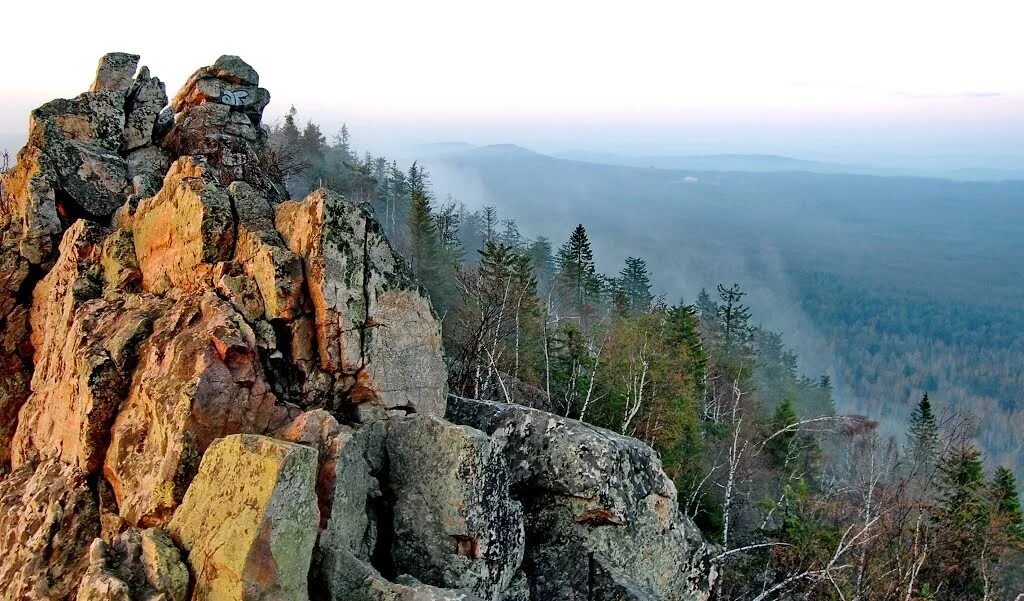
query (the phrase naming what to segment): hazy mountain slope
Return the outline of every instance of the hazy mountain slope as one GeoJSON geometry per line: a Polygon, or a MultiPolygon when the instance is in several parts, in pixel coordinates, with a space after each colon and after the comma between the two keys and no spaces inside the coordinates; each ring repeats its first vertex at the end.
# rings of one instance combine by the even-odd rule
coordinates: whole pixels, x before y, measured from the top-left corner
{"type": "Polygon", "coordinates": [[[1024,326],[1019,317],[1020,299],[1024,297],[1024,182],[959,182],[937,179],[839,174],[715,172],[628,167],[557,159],[513,146],[495,146],[448,153],[428,161],[438,188],[472,204],[494,204],[505,217],[515,218],[526,233],[547,235],[560,245],[573,223],[584,222],[591,234],[600,268],[615,274],[627,255],[646,257],[662,293],[692,300],[699,287],[737,280],[750,290],[757,315],[796,344],[807,370],[832,372],[847,409],[870,410],[898,421],[924,389],[945,403],[967,405],[986,417],[981,439],[997,458],[1021,465],[1020,441],[1006,430],[1024,422],[1016,408],[1024,404],[1024,388],[1016,368],[1024,354],[1024,326]]]}

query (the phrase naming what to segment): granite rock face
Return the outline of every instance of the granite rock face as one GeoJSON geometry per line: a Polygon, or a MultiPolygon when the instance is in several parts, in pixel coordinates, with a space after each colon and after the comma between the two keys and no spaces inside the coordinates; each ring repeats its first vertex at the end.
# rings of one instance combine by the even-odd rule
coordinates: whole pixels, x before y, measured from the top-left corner
{"type": "Polygon", "coordinates": [[[315,492],[317,453],[311,448],[256,435],[234,435],[217,440],[205,453],[197,475],[168,526],[168,531],[187,553],[188,563],[196,577],[194,596],[202,599],[253,601],[269,598],[298,601],[308,598],[307,576],[319,522],[315,492]]]}
{"type": "Polygon", "coordinates": [[[488,401],[454,398],[449,401],[447,417],[453,422],[476,427],[502,443],[511,482],[523,502],[527,523],[525,569],[529,575],[532,599],[576,599],[575,591],[599,589],[618,592],[605,598],[644,599],[704,599],[716,576],[711,551],[692,522],[678,514],[675,486],[662,470],[655,452],[638,440],[531,408],[488,401]]]}
{"type": "Polygon", "coordinates": [[[261,116],[270,98],[253,67],[232,55],[197,70],[173,99],[135,54],[104,55],[90,90],[72,99],[51,101],[32,112],[28,143],[0,182],[0,580],[0,600],[103,600],[310,599],[314,601],[516,601],[558,599],[702,599],[714,575],[704,543],[689,522],[677,516],[674,491],[650,448],[630,439],[524,407],[448,398],[439,322],[427,298],[370,214],[327,189],[290,201],[269,159],[261,116]]]}

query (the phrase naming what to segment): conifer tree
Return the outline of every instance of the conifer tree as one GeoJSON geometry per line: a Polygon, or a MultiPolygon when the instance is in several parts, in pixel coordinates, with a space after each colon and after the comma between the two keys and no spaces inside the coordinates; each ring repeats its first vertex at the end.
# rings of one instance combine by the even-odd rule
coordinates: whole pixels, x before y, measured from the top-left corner
{"type": "Polygon", "coordinates": [[[988,497],[981,455],[978,449],[969,444],[951,451],[940,463],[942,494],[935,518],[937,530],[938,543],[931,567],[931,578],[934,585],[943,584],[943,599],[963,599],[980,598],[984,595],[985,585],[983,571],[984,553],[992,508],[988,497]]]}
{"type": "Polygon", "coordinates": [[[645,260],[634,257],[626,257],[625,265],[621,271],[617,282],[618,290],[624,304],[625,311],[633,313],[644,312],[650,310],[653,297],[650,278],[645,260]]]}
{"type": "Polygon", "coordinates": [[[527,248],[525,255],[529,258],[538,286],[538,294],[543,298],[547,298],[553,284],[555,276],[555,263],[552,246],[548,238],[539,235],[527,248]]]}
{"type": "Polygon", "coordinates": [[[557,281],[571,307],[583,316],[597,299],[601,285],[594,262],[591,246],[586,230],[580,223],[572,233],[568,241],[560,248],[556,259],[559,269],[557,281]]]}
{"type": "Polygon", "coordinates": [[[695,308],[680,301],[677,305],[668,307],[666,311],[665,332],[665,338],[668,345],[679,352],[685,353],[689,365],[688,372],[694,387],[692,397],[695,401],[702,393],[708,365],[708,358],[701,339],[699,325],[699,319],[695,308]]]}
{"type": "Polygon", "coordinates": [[[791,398],[787,396],[777,406],[770,423],[770,434],[775,436],[765,444],[765,450],[771,458],[774,467],[781,468],[791,459],[798,434],[797,429],[786,429],[798,421],[791,398]]]}
{"type": "Polygon", "coordinates": [[[753,330],[750,324],[751,313],[749,307],[742,303],[742,299],[746,294],[737,283],[728,288],[718,284],[718,290],[720,301],[717,312],[718,322],[718,332],[723,350],[730,355],[742,355],[748,353],[753,330]]]}
{"type": "Polygon", "coordinates": [[[1004,466],[999,466],[996,470],[991,487],[992,491],[994,511],[1006,529],[1008,534],[1016,539],[1018,543],[1024,542],[1024,516],[1022,512],[1016,479],[1012,471],[1004,466]]]}
{"type": "Polygon", "coordinates": [[[439,245],[436,229],[431,213],[430,201],[422,191],[415,191],[410,198],[410,208],[408,226],[411,244],[408,260],[413,273],[424,283],[430,279],[430,273],[438,258],[438,249],[439,245]]]}
{"type": "Polygon", "coordinates": [[[908,449],[910,457],[920,473],[931,474],[931,467],[935,465],[938,440],[938,427],[927,392],[925,393],[912,414],[908,431],[908,449]]]}

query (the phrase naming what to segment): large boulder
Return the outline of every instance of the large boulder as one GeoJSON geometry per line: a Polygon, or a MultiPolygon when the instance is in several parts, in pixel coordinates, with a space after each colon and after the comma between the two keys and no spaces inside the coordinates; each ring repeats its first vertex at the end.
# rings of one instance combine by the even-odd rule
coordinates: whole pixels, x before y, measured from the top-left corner
{"type": "Polygon", "coordinates": [[[18,600],[56,600],[73,598],[79,583],[88,566],[88,547],[99,532],[97,507],[83,472],[75,466],[52,459],[43,462],[24,465],[0,481],[0,566],[0,581],[3,599],[18,600]]]}
{"type": "Polygon", "coordinates": [[[209,279],[213,263],[231,258],[235,242],[234,220],[231,201],[227,193],[218,183],[204,161],[191,157],[184,157],[175,162],[167,174],[162,188],[155,196],[140,201],[134,215],[133,226],[135,248],[142,274],[142,285],[148,292],[163,293],[173,287],[188,290],[202,289],[209,279]]]}
{"type": "Polygon", "coordinates": [[[196,599],[248,601],[271,599],[302,601],[308,599],[307,579],[319,522],[315,489],[317,453],[308,447],[254,435],[235,435],[218,440],[205,453],[197,476],[168,526],[170,533],[186,551],[189,564],[196,579],[193,594],[196,599]]]}
{"type": "Polygon", "coordinates": [[[289,346],[299,368],[330,375],[333,388],[327,396],[343,395],[352,403],[371,402],[402,413],[444,414],[446,370],[442,354],[439,324],[426,297],[388,243],[377,222],[361,208],[322,188],[301,201],[287,201],[277,206],[276,225],[289,249],[302,259],[314,312],[310,330],[297,323],[289,346]]]}
{"type": "Polygon", "coordinates": [[[276,202],[285,196],[283,186],[267,173],[265,159],[266,134],[261,127],[262,113],[271,98],[267,89],[258,87],[259,76],[252,67],[236,56],[222,56],[212,66],[204,67],[196,71],[171,101],[170,112],[173,116],[168,131],[160,136],[160,145],[173,156],[202,155],[214,171],[219,182],[225,186],[235,181],[242,180],[265,192],[276,202]]]}
{"type": "Polygon", "coordinates": [[[219,437],[237,433],[262,433],[276,431],[298,413],[294,408],[278,403],[263,377],[254,331],[227,302],[209,291],[201,295],[180,296],[152,326],[152,334],[139,349],[139,359],[130,388],[111,429],[111,437],[103,472],[116,494],[120,513],[130,524],[144,526],[164,525],[183,497],[207,447],[219,437]]]}
{"type": "Polygon", "coordinates": [[[118,52],[107,54],[100,58],[95,78],[90,91],[100,91],[105,90],[121,92],[127,92],[131,86],[140,59],[140,55],[118,52]]]}
{"type": "Polygon", "coordinates": [[[126,102],[126,121],[124,131],[124,143],[121,150],[127,152],[147,146],[153,143],[154,131],[159,115],[168,102],[165,86],[159,79],[151,76],[148,69],[144,66],[128,91],[126,102]]]}
{"type": "Polygon", "coordinates": [[[678,512],[675,487],[663,471],[655,451],[638,440],[545,412],[516,405],[451,397],[446,417],[454,422],[479,428],[501,442],[513,488],[519,491],[525,509],[527,549],[523,567],[529,578],[532,598],[564,600],[578,599],[576,591],[602,589],[615,599],[657,599],[676,600],[705,599],[716,574],[711,559],[715,550],[704,542],[693,522],[678,512]]]}
{"type": "Polygon", "coordinates": [[[274,210],[268,198],[250,185],[241,181],[235,181],[227,188],[237,217],[237,229],[234,260],[241,265],[244,272],[253,279],[260,292],[265,310],[265,317],[269,320],[293,320],[305,310],[303,265],[301,259],[286,246],[274,223],[274,210]]]}
{"type": "Polygon", "coordinates": [[[481,431],[449,423],[435,416],[412,416],[389,421],[388,429],[389,488],[393,497],[394,532],[391,553],[397,571],[407,573],[428,584],[471,591],[484,599],[501,600],[517,575],[524,553],[524,531],[522,506],[509,495],[509,474],[500,443],[481,431]]]}

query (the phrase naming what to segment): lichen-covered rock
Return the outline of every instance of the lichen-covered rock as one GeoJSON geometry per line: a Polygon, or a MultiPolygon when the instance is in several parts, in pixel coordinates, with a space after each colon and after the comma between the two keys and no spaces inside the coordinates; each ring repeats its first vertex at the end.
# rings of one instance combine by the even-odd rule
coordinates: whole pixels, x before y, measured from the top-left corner
{"type": "Polygon", "coordinates": [[[411,416],[389,421],[388,428],[389,487],[394,499],[394,540],[391,552],[396,569],[429,584],[472,591],[483,599],[500,600],[516,576],[524,551],[523,513],[520,503],[510,498],[508,472],[500,443],[478,430],[449,423],[435,416],[411,416]]]}
{"type": "Polygon", "coordinates": [[[56,460],[48,460],[37,464],[27,464],[5,477],[0,483],[0,579],[3,600],[59,600],[72,598],[88,565],[88,547],[99,532],[97,508],[83,472],[76,467],[56,460]]]}
{"type": "Polygon", "coordinates": [[[58,262],[35,288],[31,320],[36,369],[32,381],[32,393],[20,412],[17,432],[12,443],[14,467],[44,456],[54,456],[76,465],[90,475],[98,473],[107,447],[111,423],[125,393],[135,364],[137,348],[148,335],[153,321],[165,309],[164,304],[150,297],[114,295],[100,298],[104,286],[101,256],[108,230],[83,220],[78,222],[65,233],[58,262]]]}
{"type": "Polygon", "coordinates": [[[148,68],[143,67],[138,76],[131,86],[126,99],[127,112],[124,133],[125,140],[121,152],[126,152],[144,147],[153,143],[154,129],[159,115],[168,101],[165,86],[158,78],[151,77],[148,68]]]}
{"type": "Polygon", "coordinates": [[[213,263],[231,258],[235,240],[235,233],[231,202],[225,190],[219,186],[204,163],[192,157],[184,157],[175,162],[165,178],[163,187],[155,196],[140,201],[135,213],[133,225],[135,248],[142,274],[143,286],[148,291],[162,293],[173,287],[185,290],[194,290],[207,284],[213,263]]]}
{"type": "Polygon", "coordinates": [[[190,578],[188,570],[181,559],[180,552],[166,533],[158,529],[141,530],[129,529],[116,537],[110,545],[98,538],[94,540],[89,550],[89,567],[79,586],[76,601],[124,601],[139,600],[185,601],[190,578]]]}
{"type": "Polygon", "coordinates": [[[138,364],[127,395],[114,422],[103,473],[114,489],[122,516],[132,525],[152,526],[165,524],[179,503],[197,469],[204,450],[217,438],[236,433],[263,433],[277,430],[297,414],[294,408],[279,404],[265,381],[259,361],[254,331],[230,305],[209,291],[199,296],[180,296],[153,325],[152,334],[140,348],[138,364]]]}
{"type": "Polygon", "coordinates": [[[156,146],[145,146],[127,152],[127,177],[131,181],[133,193],[140,198],[147,198],[156,194],[162,186],[164,178],[170,167],[170,157],[164,150],[156,146]]]}
{"type": "Polygon", "coordinates": [[[409,413],[444,414],[446,371],[441,352],[440,327],[425,295],[410,279],[405,268],[388,243],[378,224],[363,210],[327,190],[318,190],[302,201],[288,201],[277,206],[276,225],[289,249],[302,258],[314,314],[315,337],[307,330],[293,337],[292,351],[295,358],[315,357],[318,369],[334,378],[335,385],[352,403],[373,402],[389,409],[400,409],[409,413]]]}
{"type": "Polygon", "coordinates": [[[216,441],[205,453],[198,473],[168,527],[171,534],[185,550],[196,581],[194,595],[196,599],[255,601],[265,599],[308,600],[307,579],[319,521],[315,491],[317,452],[308,447],[254,435],[234,435],[216,441]]]}
{"type": "Polygon", "coordinates": [[[141,56],[119,52],[106,54],[100,58],[95,78],[89,91],[96,91],[107,90],[121,92],[128,92],[133,80],[141,56]]]}
{"type": "Polygon", "coordinates": [[[236,56],[222,56],[214,65],[197,70],[171,101],[168,117],[173,116],[165,133],[158,115],[154,133],[160,137],[160,145],[174,156],[197,154],[204,156],[223,187],[235,181],[245,181],[267,194],[275,201],[282,199],[285,194],[282,186],[265,172],[263,157],[266,135],[260,125],[263,111],[270,99],[269,91],[258,87],[258,76],[253,68],[236,56]]]}
{"type": "Polygon", "coordinates": [[[528,493],[522,499],[527,517],[527,550],[523,566],[529,578],[532,598],[575,600],[575,591],[590,590],[595,586],[617,593],[607,598],[684,600],[705,598],[716,575],[711,560],[713,549],[705,543],[693,523],[678,513],[675,486],[664,473],[654,450],[637,440],[586,424],[522,406],[452,397],[449,401],[447,418],[483,430],[501,441],[513,486],[528,493]]]}
{"type": "Polygon", "coordinates": [[[346,593],[351,587],[361,587],[361,578],[353,579],[353,571],[362,574],[361,564],[369,563],[378,545],[379,513],[384,507],[379,479],[385,462],[385,429],[383,423],[378,422],[353,430],[343,428],[342,435],[336,437],[326,465],[321,467],[318,487],[322,487],[322,507],[328,512],[313,557],[313,576],[333,599],[347,598],[346,593]]]}
{"type": "Polygon", "coordinates": [[[82,216],[97,219],[107,217],[121,204],[128,188],[126,160],[116,152],[123,142],[125,117],[123,93],[109,91],[85,92],[74,99],[54,100],[34,110],[30,117],[29,146],[39,149],[43,155],[34,160],[44,160],[56,175],[56,188],[62,193],[54,197],[56,211],[67,223],[82,216]]]}
{"type": "Polygon", "coordinates": [[[299,316],[304,309],[303,285],[304,281],[302,262],[298,256],[288,249],[274,225],[274,211],[268,199],[247,183],[238,181],[231,184],[228,189],[238,220],[234,260],[241,265],[246,274],[253,277],[262,297],[266,320],[276,319],[291,320],[299,316]]]}

